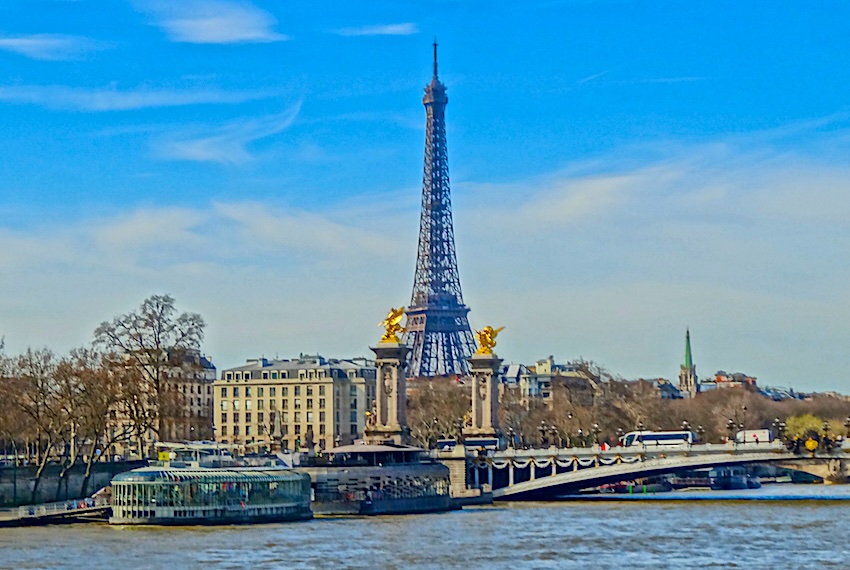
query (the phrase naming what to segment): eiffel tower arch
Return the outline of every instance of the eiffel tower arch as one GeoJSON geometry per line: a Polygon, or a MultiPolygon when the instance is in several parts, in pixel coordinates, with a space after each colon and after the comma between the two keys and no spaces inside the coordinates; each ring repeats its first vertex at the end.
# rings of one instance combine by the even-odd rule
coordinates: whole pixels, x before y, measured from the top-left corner
{"type": "Polygon", "coordinates": [[[439,81],[437,65],[437,44],[434,43],[433,78],[425,88],[423,101],[426,111],[426,131],[420,223],[417,259],[413,291],[408,309],[404,341],[411,349],[408,358],[409,374],[411,378],[457,375],[466,375],[469,370],[468,359],[476,349],[468,318],[469,309],[463,302],[455,249],[445,126],[445,109],[448,102],[445,85],[439,81]]]}

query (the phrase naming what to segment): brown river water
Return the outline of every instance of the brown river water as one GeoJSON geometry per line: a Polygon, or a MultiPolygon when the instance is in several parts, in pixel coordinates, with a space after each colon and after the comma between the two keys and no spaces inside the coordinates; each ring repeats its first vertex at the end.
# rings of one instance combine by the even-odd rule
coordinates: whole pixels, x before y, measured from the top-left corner
{"type": "Polygon", "coordinates": [[[147,568],[336,568],[516,568],[650,568],[654,569],[723,568],[770,569],[799,568],[850,568],[850,486],[767,485],[760,490],[735,492],[682,492],[620,500],[572,500],[546,503],[505,503],[442,514],[329,519],[283,524],[211,527],[111,527],[105,524],[80,524],[27,528],[0,529],[0,568],[106,568],[124,570],[147,568]]]}

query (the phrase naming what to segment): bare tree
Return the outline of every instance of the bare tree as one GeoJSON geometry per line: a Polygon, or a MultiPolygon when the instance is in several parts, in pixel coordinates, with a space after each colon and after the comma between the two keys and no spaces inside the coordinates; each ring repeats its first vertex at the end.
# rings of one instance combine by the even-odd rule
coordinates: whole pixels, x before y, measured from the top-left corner
{"type": "Polygon", "coordinates": [[[124,394],[124,409],[134,426],[140,451],[144,452],[144,436],[149,428],[162,438],[166,425],[179,411],[174,404],[175,391],[169,390],[167,371],[184,364],[188,352],[200,350],[200,344],[203,339],[205,323],[198,313],[177,313],[174,299],[168,295],[154,295],[143,301],[138,310],[116,317],[110,322],[104,322],[95,330],[95,344],[124,359],[130,373],[125,377],[124,394]]]}

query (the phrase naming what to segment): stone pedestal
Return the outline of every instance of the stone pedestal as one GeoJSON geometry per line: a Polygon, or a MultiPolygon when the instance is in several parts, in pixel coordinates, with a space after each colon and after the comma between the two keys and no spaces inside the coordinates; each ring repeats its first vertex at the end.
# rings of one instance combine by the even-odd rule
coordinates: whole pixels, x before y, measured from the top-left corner
{"type": "Polygon", "coordinates": [[[377,370],[376,385],[376,398],[364,434],[368,443],[378,443],[390,440],[399,444],[407,444],[408,432],[406,421],[406,385],[405,360],[409,349],[406,345],[395,342],[382,342],[370,348],[376,355],[375,365],[377,370]]]}
{"type": "Polygon", "coordinates": [[[499,432],[498,405],[498,373],[502,360],[493,354],[475,354],[468,359],[472,379],[472,402],[471,425],[464,428],[463,432],[465,437],[497,437],[499,432]]]}

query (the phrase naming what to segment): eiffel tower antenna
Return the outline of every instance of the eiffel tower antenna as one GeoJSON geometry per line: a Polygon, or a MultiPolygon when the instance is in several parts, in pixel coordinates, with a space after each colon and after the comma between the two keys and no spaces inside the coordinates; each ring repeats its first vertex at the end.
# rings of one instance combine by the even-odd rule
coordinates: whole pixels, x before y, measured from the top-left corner
{"type": "Polygon", "coordinates": [[[446,140],[445,109],[448,102],[445,86],[439,81],[437,73],[437,43],[435,37],[434,46],[433,78],[426,87],[423,101],[426,111],[426,131],[419,238],[416,268],[413,290],[407,316],[405,342],[411,349],[408,359],[410,377],[428,377],[466,374],[469,370],[467,360],[476,348],[468,320],[469,309],[463,302],[455,249],[446,140]]]}

